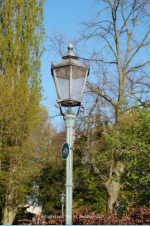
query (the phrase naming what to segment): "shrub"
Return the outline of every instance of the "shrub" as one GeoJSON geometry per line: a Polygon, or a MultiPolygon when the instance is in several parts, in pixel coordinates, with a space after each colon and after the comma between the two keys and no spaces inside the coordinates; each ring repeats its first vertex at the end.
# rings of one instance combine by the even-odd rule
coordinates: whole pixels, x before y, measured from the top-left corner
{"type": "MultiPolygon", "coordinates": [[[[137,188],[134,188],[134,199],[135,199],[134,203],[131,203],[126,196],[126,195],[122,194],[122,196],[126,201],[127,205],[125,207],[126,211],[121,214],[118,212],[116,206],[117,206],[117,202],[115,203],[113,211],[110,215],[110,213],[99,214],[94,211],[91,212],[92,207],[93,209],[94,204],[87,208],[88,207],[83,207],[76,209],[73,210],[73,225],[149,225],[150,223],[150,207],[142,206],[138,207],[137,205],[138,201],[137,194],[137,188]]],[[[19,223],[25,225],[25,224],[38,225],[65,225],[65,215],[56,216],[54,219],[46,219],[41,215],[40,215],[36,217],[34,221],[32,220],[19,220],[19,223]]],[[[55,214],[61,214],[61,211],[54,211],[55,214]]]]}

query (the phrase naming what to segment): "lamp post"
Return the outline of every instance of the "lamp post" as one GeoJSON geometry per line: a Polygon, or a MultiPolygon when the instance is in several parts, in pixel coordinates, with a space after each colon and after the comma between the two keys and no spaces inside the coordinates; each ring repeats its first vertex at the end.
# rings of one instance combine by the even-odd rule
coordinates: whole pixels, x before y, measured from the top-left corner
{"type": "Polygon", "coordinates": [[[61,61],[55,65],[51,62],[51,71],[53,78],[58,98],[55,104],[56,107],[60,108],[60,112],[64,117],[65,124],[67,132],[66,131],[67,137],[67,142],[70,148],[68,156],[66,160],[66,225],[72,225],[72,191],[73,183],[72,185],[73,165],[73,128],[75,124],[76,115],[73,114],[71,108],[74,107],[79,107],[78,110],[77,115],[84,110],[83,104],[81,102],[82,97],[88,74],[89,76],[90,65],[85,65],[79,61],[77,56],[72,52],[73,48],[72,44],[69,44],[68,51],[66,55],[62,57],[62,61],[61,61]],[[64,114],[62,107],[68,107],[68,111],[64,114]]]}
{"type": "Polygon", "coordinates": [[[59,195],[60,201],[62,205],[62,217],[63,215],[63,210],[64,204],[66,200],[66,193],[65,195],[63,190],[62,193],[59,195]]]}

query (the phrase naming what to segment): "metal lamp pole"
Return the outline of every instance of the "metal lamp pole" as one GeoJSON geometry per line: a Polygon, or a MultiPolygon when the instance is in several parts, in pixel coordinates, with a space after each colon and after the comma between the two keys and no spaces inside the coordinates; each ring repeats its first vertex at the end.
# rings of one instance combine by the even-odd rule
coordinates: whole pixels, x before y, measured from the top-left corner
{"type": "Polygon", "coordinates": [[[63,217],[63,212],[64,204],[66,200],[66,196],[63,191],[59,196],[61,204],[62,204],[62,215],[63,217]]]}
{"type": "Polygon", "coordinates": [[[68,150],[64,146],[62,150],[66,152],[66,157],[63,157],[64,160],[66,160],[66,225],[72,225],[72,198],[73,182],[72,184],[73,178],[72,179],[73,171],[73,128],[75,124],[76,117],[71,111],[71,107],[79,107],[78,109],[77,116],[83,108],[81,101],[88,74],[89,76],[90,64],[86,65],[82,63],[74,53],[72,44],[69,44],[68,51],[66,55],[62,57],[62,61],[61,61],[55,65],[51,62],[51,72],[53,77],[58,98],[55,104],[56,107],[60,108],[60,113],[64,116],[65,126],[66,126],[67,144],[68,150]],[[68,107],[67,113],[63,113],[62,107],[68,107]]]}
{"type": "Polygon", "coordinates": [[[64,204],[62,204],[62,217],[63,215],[63,210],[64,204]]]}
{"type": "MultiPolygon", "coordinates": [[[[72,225],[72,198],[73,182],[72,184],[73,178],[72,179],[73,171],[73,152],[72,148],[70,148],[69,152],[70,152],[68,157],[66,161],[66,225],[72,225]]],[[[75,124],[75,122],[76,116],[72,114],[66,114],[64,117],[65,124],[66,128],[67,142],[69,145],[71,147],[73,146],[73,128],[75,124]]]]}

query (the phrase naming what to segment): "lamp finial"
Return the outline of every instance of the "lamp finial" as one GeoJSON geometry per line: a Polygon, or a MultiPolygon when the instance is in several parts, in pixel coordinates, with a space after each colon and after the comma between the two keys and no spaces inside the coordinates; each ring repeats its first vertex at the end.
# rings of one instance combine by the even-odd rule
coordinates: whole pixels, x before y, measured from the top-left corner
{"type": "Polygon", "coordinates": [[[70,43],[68,47],[68,50],[73,50],[73,45],[70,43]]]}

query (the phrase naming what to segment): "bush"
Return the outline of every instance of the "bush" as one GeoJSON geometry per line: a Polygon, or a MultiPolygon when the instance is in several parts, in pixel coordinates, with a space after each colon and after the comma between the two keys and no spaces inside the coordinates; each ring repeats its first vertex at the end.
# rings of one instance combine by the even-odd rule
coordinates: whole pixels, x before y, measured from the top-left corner
{"type": "MultiPolygon", "coordinates": [[[[86,208],[87,207],[80,209],[81,210],[74,215],[73,216],[73,225],[149,225],[150,223],[150,208],[144,206],[142,207],[135,208],[131,207],[126,207],[128,212],[128,214],[124,214],[121,219],[118,217],[118,213],[115,211],[111,214],[106,213],[101,215],[99,215],[95,213],[90,213],[90,216],[86,208]]],[[[60,216],[53,219],[47,220],[41,215],[38,215],[34,221],[30,220],[19,220],[19,224],[26,225],[30,223],[32,225],[65,225],[65,219],[64,215],[63,217],[60,216]]]]}
{"type": "MultiPolygon", "coordinates": [[[[74,209],[73,212],[73,225],[149,225],[150,223],[150,207],[143,206],[139,207],[137,205],[138,200],[137,195],[137,188],[134,188],[134,193],[135,201],[136,202],[132,203],[127,199],[126,195],[122,194],[122,196],[126,201],[127,205],[125,207],[126,211],[121,214],[117,210],[116,205],[117,207],[117,202],[115,203],[113,211],[110,215],[110,213],[99,214],[95,212],[97,211],[94,211],[90,212],[94,205],[92,205],[88,208],[86,207],[82,207],[78,209],[74,209]]],[[[32,220],[19,220],[19,224],[26,225],[24,224],[39,225],[65,225],[65,216],[57,216],[53,219],[46,219],[41,215],[40,215],[36,217],[34,221],[32,220]]],[[[55,214],[61,214],[61,211],[55,211],[54,210],[55,214]]]]}

